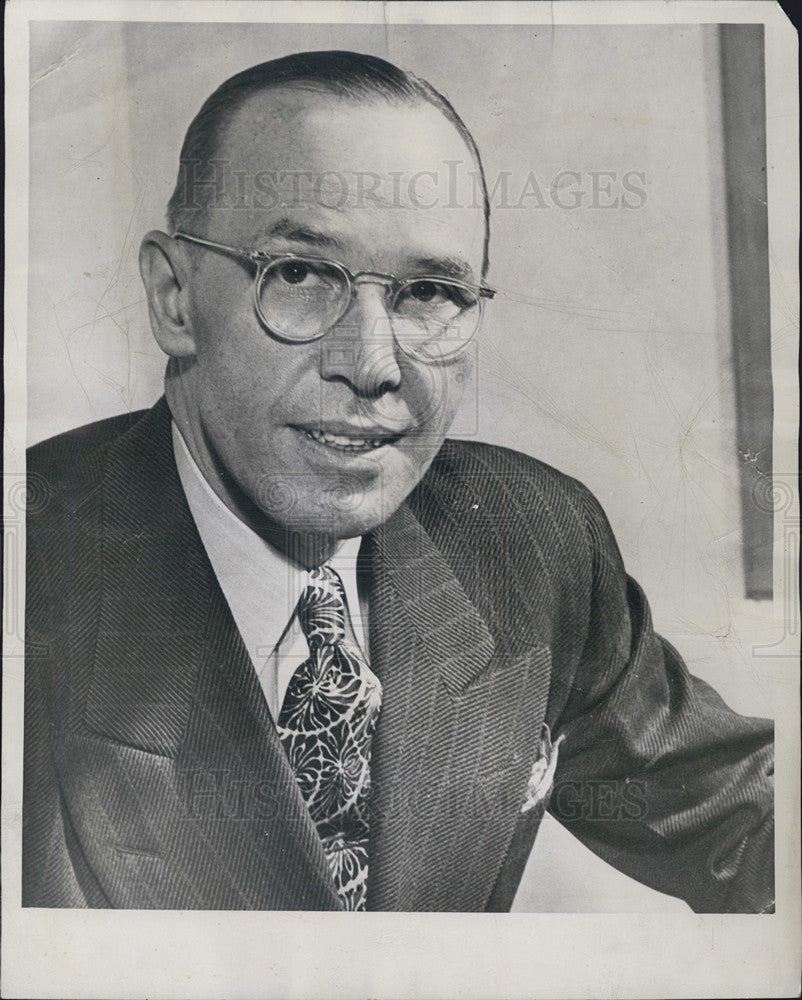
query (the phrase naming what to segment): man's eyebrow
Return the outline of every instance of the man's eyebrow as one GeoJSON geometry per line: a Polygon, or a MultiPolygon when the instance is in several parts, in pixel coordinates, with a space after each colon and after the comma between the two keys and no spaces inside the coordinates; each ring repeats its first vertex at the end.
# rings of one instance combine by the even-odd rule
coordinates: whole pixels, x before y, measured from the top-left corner
{"type": "MultiPolygon", "coordinates": [[[[287,217],[279,219],[258,234],[258,242],[279,238],[292,242],[298,242],[314,248],[324,247],[343,251],[343,244],[333,235],[306,225],[300,224],[287,217]]],[[[406,259],[406,269],[409,274],[424,274],[439,275],[469,282],[474,280],[473,270],[468,263],[461,258],[453,255],[433,256],[416,256],[406,259]]]]}
{"type": "Polygon", "coordinates": [[[278,237],[289,241],[302,243],[314,247],[333,247],[341,250],[342,246],[338,239],[324,232],[304,225],[300,225],[289,218],[281,218],[268,227],[259,234],[260,241],[278,237]]]}
{"type": "Polygon", "coordinates": [[[414,273],[423,274],[440,275],[466,281],[473,280],[473,269],[462,259],[455,256],[448,255],[440,257],[417,256],[408,260],[408,265],[414,273]]]}

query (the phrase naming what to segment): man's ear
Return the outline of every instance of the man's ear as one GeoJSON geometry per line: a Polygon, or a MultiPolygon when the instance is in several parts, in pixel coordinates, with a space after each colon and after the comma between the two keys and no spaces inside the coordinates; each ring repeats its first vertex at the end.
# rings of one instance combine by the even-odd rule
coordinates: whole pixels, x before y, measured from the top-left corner
{"type": "Polygon", "coordinates": [[[183,248],[163,232],[154,230],[146,234],[140,247],[139,260],[140,272],[146,291],[151,324],[155,339],[163,351],[171,357],[192,357],[196,352],[196,345],[186,307],[187,299],[184,284],[188,271],[188,264],[183,254],[183,248]]]}

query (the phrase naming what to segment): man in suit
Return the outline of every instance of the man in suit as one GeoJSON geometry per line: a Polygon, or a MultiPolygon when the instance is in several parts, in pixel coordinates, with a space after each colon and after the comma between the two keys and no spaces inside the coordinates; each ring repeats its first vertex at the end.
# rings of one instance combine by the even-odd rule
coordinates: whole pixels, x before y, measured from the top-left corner
{"type": "Polygon", "coordinates": [[[488,199],[477,146],[451,105],[428,84],[379,59],[351,53],[304,53],[255,67],[227,81],[208,99],[188,130],[165,232],[146,235],[140,257],[154,335],[169,358],[164,397],[148,412],[107,419],[32,448],[28,469],[45,488],[29,514],[23,873],[23,905],[231,909],[503,910],[510,907],[545,809],[549,807],[593,850],[626,873],[703,911],[767,912],[773,903],[772,728],[768,722],[736,716],[653,630],[644,594],[626,575],[607,520],[587,488],[530,457],[491,446],[445,439],[471,368],[469,346],[488,298],[488,199]]]}

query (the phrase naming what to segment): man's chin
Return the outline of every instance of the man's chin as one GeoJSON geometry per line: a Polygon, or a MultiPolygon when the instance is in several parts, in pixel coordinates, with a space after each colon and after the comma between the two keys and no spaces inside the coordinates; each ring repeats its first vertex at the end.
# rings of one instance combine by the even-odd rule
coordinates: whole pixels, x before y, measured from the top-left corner
{"type": "Polygon", "coordinates": [[[305,516],[296,516],[282,526],[287,533],[308,536],[311,541],[314,537],[335,542],[364,535],[372,531],[388,520],[400,505],[400,500],[392,505],[360,505],[349,511],[342,511],[334,515],[329,511],[310,512],[305,516]]]}
{"type": "Polygon", "coordinates": [[[426,471],[417,465],[411,469],[407,460],[394,463],[398,467],[380,468],[379,473],[369,476],[353,474],[324,477],[319,474],[282,475],[263,480],[264,488],[256,494],[261,510],[275,523],[291,532],[322,536],[339,540],[363,535],[377,528],[392,516],[426,471]]]}

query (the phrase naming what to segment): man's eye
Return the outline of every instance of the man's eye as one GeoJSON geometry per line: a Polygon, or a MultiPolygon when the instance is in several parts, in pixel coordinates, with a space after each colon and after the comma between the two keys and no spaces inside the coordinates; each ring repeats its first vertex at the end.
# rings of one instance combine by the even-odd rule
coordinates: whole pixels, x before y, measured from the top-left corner
{"type": "Polygon", "coordinates": [[[459,286],[446,281],[440,281],[429,279],[415,280],[404,288],[401,298],[402,304],[410,308],[427,306],[431,309],[457,308],[461,310],[470,307],[475,301],[470,292],[459,286]]]}
{"type": "Polygon", "coordinates": [[[293,285],[298,285],[303,283],[310,274],[311,269],[307,264],[297,261],[289,261],[280,265],[279,272],[283,280],[287,283],[293,285]]]}
{"type": "Polygon", "coordinates": [[[434,282],[426,280],[415,282],[408,287],[408,293],[411,298],[420,302],[428,303],[431,302],[440,296],[444,297],[444,291],[441,286],[434,282]]]}

